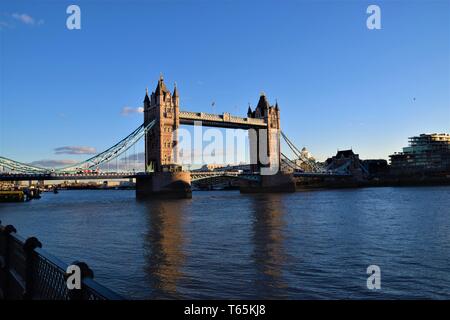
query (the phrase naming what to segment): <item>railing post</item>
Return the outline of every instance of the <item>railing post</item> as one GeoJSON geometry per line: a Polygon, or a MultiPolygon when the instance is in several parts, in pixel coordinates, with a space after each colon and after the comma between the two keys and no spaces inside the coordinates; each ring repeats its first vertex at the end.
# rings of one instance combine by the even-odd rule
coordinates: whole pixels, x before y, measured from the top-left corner
{"type": "Polygon", "coordinates": [[[23,294],[23,300],[30,300],[33,298],[34,284],[34,278],[35,262],[34,256],[36,248],[42,248],[41,242],[35,237],[30,237],[24,243],[23,247],[25,254],[25,290],[23,294]]]}
{"type": "Polygon", "coordinates": [[[9,245],[10,241],[9,237],[12,232],[16,233],[17,231],[14,226],[10,225],[6,225],[1,232],[0,237],[3,237],[4,242],[3,245],[3,260],[0,266],[1,273],[3,273],[3,286],[4,287],[0,288],[4,299],[8,299],[10,283],[10,275],[9,271],[10,263],[9,259],[10,257],[10,247],[9,245]]]}
{"type": "Polygon", "coordinates": [[[70,300],[83,300],[85,296],[86,290],[83,280],[85,278],[89,278],[93,279],[94,277],[94,273],[85,262],[76,261],[71,264],[79,267],[81,272],[81,289],[74,289],[70,290],[69,297],[70,295],[70,300]]]}

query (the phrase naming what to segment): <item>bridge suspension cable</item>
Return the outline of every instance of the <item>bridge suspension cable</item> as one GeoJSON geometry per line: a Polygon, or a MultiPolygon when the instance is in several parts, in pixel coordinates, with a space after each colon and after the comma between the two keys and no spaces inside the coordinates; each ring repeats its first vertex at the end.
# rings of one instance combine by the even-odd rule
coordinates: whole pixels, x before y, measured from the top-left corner
{"type": "MultiPolygon", "coordinates": [[[[54,169],[44,168],[23,163],[0,156],[0,167],[6,168],[18,173],[41,173],[64,172],[82,169],[90,169],[95,168],[103,164],[107,164],[109,166],[109,161],[116,159],[139,141],[155,124],[155,119],[146,126],[142,124],[126,137],[104,151],[84,161],[61,168],[54,169]]],[[[116,161],[116,171],[118,171],[118,164],[116,161]]],[[[128,167],[128,159],[126,159],[126,167],[128,167]]]]}
{"type": "Polygon", "coordinates": [[[48,169],[36,166],[26,164],[16,161],[3,157],[0,156],[0,166],[6,168],[7,168],[15,172],[26,173],[44,173],[49,171],[48,169]]]}
{"type": "Polygon", "coordinates": [[[136,129],[129,135],[111,147],[100,153],[88,159],[83,161],[76,164],[57,169],[57,171],[66,171],[70,169],[76,169],[81,168],[84,164],[88,170],[99,166],[112,160],[116,159],[116,172],[118,169],[118,165],[117,158],[131,147],[135,145],[144,135],[144,134],[154,126],[155,120],[154,120],[147,125],[148,126],[141,125],[136,129]]]}
{"type": "MultiPolygon", "coordinates": [[[[282,137],[296,157],[307,164],[315,172],[323,172],[326,170],[325,169],[314,161],[304,156],[302,153],[295,145],[284,133],[284,132],[280,131],[282,137]]],[[[292,160],[291,160],[285,156],[288,159],[292,162],[292,160]]]]}
{"type": "Polygon", "coordinates": [[[284,153],[281,153],[281,162],[285,164],[291,168],[295,171],[304,171],[304,169],[303,169],[299,166],[293,161],[287,157],[284,153]]]}

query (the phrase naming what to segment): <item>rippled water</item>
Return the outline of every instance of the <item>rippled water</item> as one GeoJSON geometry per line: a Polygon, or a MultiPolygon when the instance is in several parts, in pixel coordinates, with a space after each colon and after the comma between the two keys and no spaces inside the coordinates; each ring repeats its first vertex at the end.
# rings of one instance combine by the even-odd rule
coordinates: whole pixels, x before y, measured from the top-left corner
{"type": "Polygon", "coordinates": [[[427,187],[423,188],[377,188],[299,192],[294,194],[242,195],[234,191],[194,192],[192,200],[136,201],[133,191],[62,191],[58,194],[46,193],[42,199],[26,203],[0,205],[0,218],[3,224],[13,224],[23,236],[38,236],[46,249],[68,263],[78,259],[87,262],[94,271],[96,280],[129,298],[279,298],[302,299],[383,298],[387,299],[404,298],[450,298],[450,187],[427,187]],[[381,267],[381,290],[371,291],[366,288],[366,268],[373,264],[381,267]]]}

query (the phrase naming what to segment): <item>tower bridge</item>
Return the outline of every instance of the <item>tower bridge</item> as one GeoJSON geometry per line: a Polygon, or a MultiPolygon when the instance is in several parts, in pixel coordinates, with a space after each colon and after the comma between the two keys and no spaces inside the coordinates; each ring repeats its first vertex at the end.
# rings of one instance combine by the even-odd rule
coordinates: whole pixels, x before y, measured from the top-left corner
{"type": "Polygon", "coordinates": [[[147,88],[143,103],[144,109],[144,122],[129,135],[108,149],[86,160],[63,168],[49,169],[22,163],[0,156],[0,169],[8,168],[8,172],[0,171],[0,180],[6,181],[107,179],[136,178],[136,194],[140,197],[166,196],[173,197],[191,197],[191,182],[219,177],[241,179],[241,192],[286,192],[295,190],[293,176],[319,176],[337,174],[336,172],[327,172],[315,163],[311,163],[312,172],[306,172],[281,153],[280,137],[284,140],[298,158],[307,163],[308,159],[302,159],[302,154],[280,129],[280,110],[278,104],[270,105],[265,94],[261,94],[255,109],[249,108],[246,117],[235,116],[228,113],[216,114],[180,110],[179,95],[176,84],[172,92],[168,89],[161,75],[154,91],[150,95],[147,88]],[[177,158],[178,141],[177,130],[180,125],[195,125],[199,123],[201,126],[249,130],[250,168],[247,172],[232,172],[226,171],[214,172],[184,171],[177,158]],[[144,172],[98,172],[99,167],[118,158],[143,138],[144,139],[145,155],[144,172]],[[281,164],[292,168],[293,172],[286,174],[281,171],[281,164]]]}
{"type": "MultiPolygon", "coordinates": [[[[279,145],[280,133],[280,114],[278,104],[271,106],[263,93],[254,111],[249,108],[246,118],[234,116],[227,113],[220,115],[182,111],[180,111],[178,91],[176,85],[173,92],[168,89],[161,75],[154,92],[150,96],[147,89],[144,99],[144,127],[149,126],[152,122],[156,124],[145,133],[145,172],[180,171],[176,168],[177,158],[176,160],[178,139],[176,133],[180,125],[193,125],[198,122],[203,126],[239,129],[252,130],[253,134],[249,135],[250,149],[250,161],[254,166],[252,171],[259,172],[261,167],[272,167],[280,164],[280,149],[279,145]],[[266,152],[259,152],[260,146],[266,146],[266,152]]],[[[279,168],[275,168],[277,172],[279,168]]]]}
{"type": "Polygon", "coordinates": [[[147,89],[144,99],[144,127],[154,124],[145,134],[145,172],[153,174],[137,177],[136,184],[136,191],[138,196],[149,197],[155,195],[161,195],[190,196],[191,174],[183,171],[177,160],[178,137],[176,133],[181,124],[194,125],[199,122],[204,126],[251,130],[249,137],[251,170],[252,174],[261,174],[265,169],[275,172],[275,177],[266,178],[262,175],[257,181],[249,181],[247,186],[242,186],[241,191],[260,188],[265,191],[281,191],[294,190],[295,186],[291,176],[280,174],[280,113],[278,103],[274,106],[270,105],[265,95],[261,94],[258,104],[254,110],[249,107],[246,118],[233,116],[228,113],[221,115],[180,111],[179,96],[176,84],[172,93],[167,87],[162,76],[161,76],[154,91],[150,95],[147,89]]]}

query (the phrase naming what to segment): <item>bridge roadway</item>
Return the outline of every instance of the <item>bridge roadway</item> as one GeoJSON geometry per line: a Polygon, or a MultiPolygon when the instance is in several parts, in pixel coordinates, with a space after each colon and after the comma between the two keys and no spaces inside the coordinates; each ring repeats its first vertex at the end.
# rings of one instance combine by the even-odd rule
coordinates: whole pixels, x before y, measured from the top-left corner
{"type": "Polygon", "coordinates": [[[344,173],[326,172],[294,172],[293,175],[293,177],[347,177],[352,176],[352,175],[348,173],[344,173]]]}
{"type": "MultiPolygon", "coordinates": [[[[81,174],[59,173],[37,173],[33,174],[17,173],[14,174],[10,173],[0,173],[0,181],[19,181],[52,180],[98,180],[127,179],[134,178],[145,173],[121,172],[114,173],[110,172],[106,172],[104,173],[89,173],[81,174]]],[[[204,179],[220,177],[237,178],[255,181],[259,180],[260,175],[257,173],[230,171],[191,171],[191,177],[192,181],[196,181],[204,179]]],[[[325,173],[311,172],[294,172],[292,177],[349,177],[351,174],[324,172],[325,173]]]]}
{"type": "Polygon", "coordinates": [[[124,173],[113,173],[83,174],[43,173],[25,174],[17,173],[13,174],[7,173],[0,173],[0,181],[15,181],[54,180],[93,180],[100,179],[104,180],[117,179],[126,179],[135,177],[136,174],[128,172],[124,173]]]}
{"type": "MultiPolygon", "coordinates": [[[[103,173],[87,173],[81,174],[59,173],[36,173],[32,174],[18,173],[13,174],[9,173],[0,173],[0,181],[30,181],[53,180],[103,180],[136,178],[138,176],[143,175],[146,173],[118,172],[116,173],[107,172],[103,173]]],[[[192,181],[194,181],[211,178],[220,177],[241,178],[249,180],[259,180],[259,174],[228,171],[212,171],[208,172],[198,171],[191,171],[191,175],[192,181]]]]}
{"type": "Polygon", "coordinates": [[[221,177],[230,178],[236,178],[254,181],[258,181],[260,178],[260,174],[258,173],[245,172],[231,171],[192,171],[190,172],[191,176],[191,180],[192,182],[211,178],[223,178],[221,177]]]}

